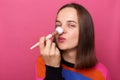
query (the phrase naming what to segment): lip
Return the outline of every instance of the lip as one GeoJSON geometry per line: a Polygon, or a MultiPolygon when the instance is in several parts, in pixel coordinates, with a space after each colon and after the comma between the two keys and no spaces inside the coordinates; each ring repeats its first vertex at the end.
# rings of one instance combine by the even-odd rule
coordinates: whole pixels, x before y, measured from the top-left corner
{"type": "Polygon", "coordinates": [[[59,42],[63,42],[67,39],[63,37],[59,37],[58,40],[59,42]]]}

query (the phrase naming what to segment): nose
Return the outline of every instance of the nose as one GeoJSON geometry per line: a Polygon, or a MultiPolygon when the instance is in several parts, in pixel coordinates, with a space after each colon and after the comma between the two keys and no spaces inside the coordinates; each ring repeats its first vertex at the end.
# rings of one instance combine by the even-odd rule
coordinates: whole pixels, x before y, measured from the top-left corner
{"type": "Polygon", "coordinates": [[[67,32],[66,26],[65,28],[65,25],[60,26],[62,27],[63,31],[62,35],[63,34],[67,32]]]}

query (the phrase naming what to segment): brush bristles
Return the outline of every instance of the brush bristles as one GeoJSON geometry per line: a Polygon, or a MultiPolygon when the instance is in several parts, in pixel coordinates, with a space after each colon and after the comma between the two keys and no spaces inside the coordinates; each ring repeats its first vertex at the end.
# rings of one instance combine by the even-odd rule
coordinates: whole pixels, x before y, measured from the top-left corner
{"type": "Polygon", "coordinates": [[[63,33],[63,29],[61,27],[57,27],[56,30],[58,33],[58,34],[62,34],[63,33]]]}

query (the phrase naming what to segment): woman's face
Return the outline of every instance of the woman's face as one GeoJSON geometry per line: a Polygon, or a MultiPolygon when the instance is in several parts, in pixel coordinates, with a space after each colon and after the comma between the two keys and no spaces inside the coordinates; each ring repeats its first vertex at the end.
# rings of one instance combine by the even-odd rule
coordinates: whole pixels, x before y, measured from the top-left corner
{"type": "Polygon", "coordinates": [[[77,45],[78,45],[79,31],[79,27],[78,20],[77,11],[73,8],[68,7],[63,9],[58,13],[56,21],[56,28],[58,26],[62,27],[64,31],[61,35],[57,35],[56,38],[56,42],[60,50],[64,50],[62,51],[67,50],[76,49],[77,45]]]}

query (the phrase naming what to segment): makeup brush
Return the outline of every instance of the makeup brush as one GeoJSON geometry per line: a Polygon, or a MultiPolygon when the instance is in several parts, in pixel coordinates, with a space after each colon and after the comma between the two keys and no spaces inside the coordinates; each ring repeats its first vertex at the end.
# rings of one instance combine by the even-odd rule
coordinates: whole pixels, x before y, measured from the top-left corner
{"type": "MultiPolygon", "coordinates": [[[[63,29],[61,27],[57,27],[55,31],[45,37],[46,39],[47,40],[58,34],[62,34],[63,33],[63,29]]],[[[30,48],[31,50],[38,46],[39,44],[39,42],[38,42],[31,47],[30,48]]]]}

